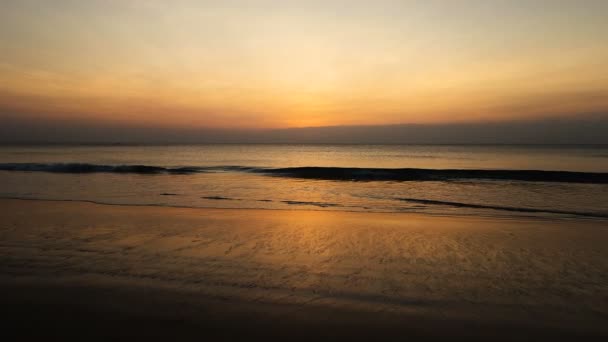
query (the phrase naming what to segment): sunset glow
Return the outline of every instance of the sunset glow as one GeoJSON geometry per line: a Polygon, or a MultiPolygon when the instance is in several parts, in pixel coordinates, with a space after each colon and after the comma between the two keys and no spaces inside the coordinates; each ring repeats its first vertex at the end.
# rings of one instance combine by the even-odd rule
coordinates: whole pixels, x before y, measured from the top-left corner
{"type": "Polygon", "coordinates": [[[310,1],[298,3],[287,1],[132,1],[4,1],[0,15],[0,116],[178,127],[264,128],[411,123],[441,123],[512,120],[525,118],[570,117],[608,110],[608,46],[606,42],[608,1],[511,1],[505,2],[475,1],[310,1]]]}

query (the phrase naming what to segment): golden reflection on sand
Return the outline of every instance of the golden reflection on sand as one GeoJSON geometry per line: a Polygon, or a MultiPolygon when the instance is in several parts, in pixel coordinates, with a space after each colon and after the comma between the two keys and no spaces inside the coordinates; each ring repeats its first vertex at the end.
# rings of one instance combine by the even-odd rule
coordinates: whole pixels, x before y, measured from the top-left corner
{"type": "Polygon", "coordinates": [[[608,229],[598,229],[599,221],[578,221],[518,220],[425,216],[406,214],[357,213],[323,211],[235,210],[108,206],[80,203],[2,200],[3,223],[2,242],[3,269],[30,273],[42,279],[48,275],[77,277],[82,269],[89,275],[109,276],[149,284],[156,282],[172,287],[214,296],[281,303],[325,305],[392,312],[412,311],[446,315],[478,315],[482,309],[489,307],[492,315],[529,315],[548,306],[560,308],[561,319],[575,313],[593,320],[596,312],[605,312],[605,307],[596,298],[604,289],[608,267],[605,243],[608,239],[608,229]]]}

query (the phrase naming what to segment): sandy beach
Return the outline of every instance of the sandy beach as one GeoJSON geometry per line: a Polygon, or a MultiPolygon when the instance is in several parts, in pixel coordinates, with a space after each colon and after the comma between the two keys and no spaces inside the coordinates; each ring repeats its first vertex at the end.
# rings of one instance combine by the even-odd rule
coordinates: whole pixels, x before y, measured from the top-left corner
{"type": "Polygon", "coordinates": [[[231,339],[275,338],[293,339],[397,339],[434,340],[455,338],[505,340],[520,338],[587,339],[608,337],[608,225],[603,220],[579,220],[511,219],[326,211],[206,209],[106,205],[75,202],[0,199],[0,280],[3,319],[9,332],[18,338],[37,337],[64,339],[231,339]]]}

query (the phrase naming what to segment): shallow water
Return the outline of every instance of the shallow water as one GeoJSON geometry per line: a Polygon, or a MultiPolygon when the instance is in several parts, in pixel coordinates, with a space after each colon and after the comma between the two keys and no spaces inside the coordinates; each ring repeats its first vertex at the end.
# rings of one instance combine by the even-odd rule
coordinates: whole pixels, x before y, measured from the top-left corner
{"type": "Polygon", "coordinates": [[[82,200],[116,204],[143,204],[202,207],[337,210],[399,212],[416,212],[445,215],[521,216],[566,217],[604,219],[608,216],[608,146],[477,146],[365,145],[199,145],[191,146],[0,146],[0,197],[82,200]],[[531,173],[524,170],[563,171],[531,173]],[[312,169],[293,169],[301,167],[320,167],[312,169]]]}

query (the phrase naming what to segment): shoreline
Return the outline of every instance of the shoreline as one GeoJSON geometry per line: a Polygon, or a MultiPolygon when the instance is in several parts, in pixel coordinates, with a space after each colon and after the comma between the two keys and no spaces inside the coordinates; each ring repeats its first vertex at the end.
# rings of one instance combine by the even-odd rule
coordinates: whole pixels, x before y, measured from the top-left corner
{"type": "Polygon", "coordinates": [[[608,309],[605,304],[608,289],[608,227],[604,222],[580,220],[509,219],[444,216],[404,213],[380,213],[329,211],[183,208],[109,205],[64,201],[0,199],[0,291],[4,305],[3,314],[15,328],[36,325],[44,328],[37,337],[49,333],[48,327],[57,326],[55,336],[67,337],[72,327],[88,337],[171,336],[175,333],[186,340],[207,333],[215,339],[229,338],[268,337],[298,338],[331,337],[348,339],[386,337],[505,339],[524,336],[597,338],[608,336],[608,309]]]}
{"type": "MultiPolygon", "coordinates": [[[[222,210],[269,211],[292,212],[290,211],[307,212],[329,212],[366,214],[409,215],[424,217],[451,218],[458,219],[474,219],[529,221],[533,221],[537,220],[550,222],[571,221],[606,223],[608,228],[608,216],[579,215],[571,214],[540,211],[537,213],[543,213],[550,214],[545,216],[539,215],[526,215],[524,210],[520,215],[497,215],[469,214],[441,214],[430,212],[406,211],[402,212],[390,211],[377,211],[369,210],[363,211],[340,209],[314,209],[310,208],[304,209],[274,208],[257,208],[245,207],[241,208],[229,207],[216,207],[208,206],[204,207],[164,204],[112,203],[92,200],[76,199],[29,198],[25,197],[0,196],[0,201],[5,200],[28,201],[54,202],[85,203],[104,206],[131,207],[144,207],[204,210],[222,210]]],[[[502,211],[499,209],[486,209],[491,210],[502,211]]]]}

